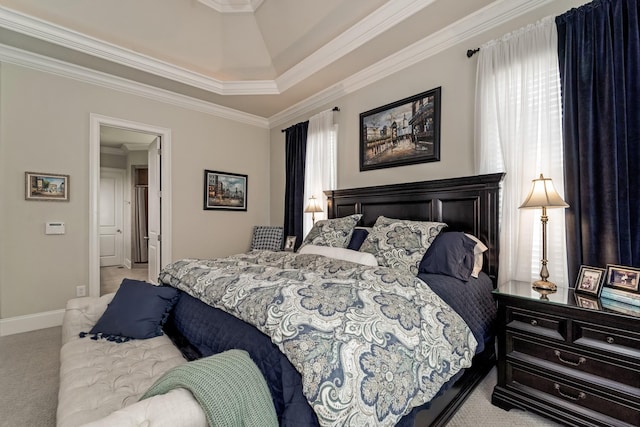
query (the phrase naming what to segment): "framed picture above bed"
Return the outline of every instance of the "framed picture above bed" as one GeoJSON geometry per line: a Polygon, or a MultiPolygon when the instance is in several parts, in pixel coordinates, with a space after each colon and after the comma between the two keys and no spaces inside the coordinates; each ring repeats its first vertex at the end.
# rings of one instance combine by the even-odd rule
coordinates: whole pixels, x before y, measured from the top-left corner
{"type": "Polygon", "coordinates": [[[204,210],[220,210],[247,211],[247,191],[248,175],[223,172],[208,170],[204,170],[204,210]]]}
{"type": "Polygon", "coordinates": [[[441,88],[439,87],[360,114],[360,171],[401,166],[440,160],[440,120],[441,88]]]}

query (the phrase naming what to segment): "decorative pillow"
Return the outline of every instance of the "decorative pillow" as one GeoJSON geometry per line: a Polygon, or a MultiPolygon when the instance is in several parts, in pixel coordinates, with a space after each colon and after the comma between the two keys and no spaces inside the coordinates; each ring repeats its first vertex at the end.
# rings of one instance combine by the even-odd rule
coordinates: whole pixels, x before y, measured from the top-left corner
{"type": "Polygon", "coordinates": [[[301,254],[312,254],[321,255],[332,258],[356,263],[371,266],[378,266],[377,260],[372,254],[349,249],[324,246],[306,245],[297,252],[301,254]]]}
{"type": "Polygon", "coordinates": [[[251,246],[251,250],[267,250],[278,251],[282,249],[283,235],[283,227],[279,226],[255,226],[254,228],[251,246]]]}
{"type": "MultiPolygon", "coordinates": [[[[93,339],[105,338],[111,341],[124,342],[130,339],[145,339],[163,335],[162,326],[165,322],[172,307],[177,301],[179,295],[177,289],[166,286],[156,286],[147,282],[129,279],[124,279],[113,299],[102,316],[88,334],[94,334],[93,339]]],[[[87,335],[81,332],[81,337],[87,335]]]]}
{"type": "Polygon", "coordinates": [[[478,273],[482,270],[483,264],[483,253],[488,250],[488,247],[481,242],[476,236],[469,234],[465,235],[470,238],[476,242],[476,245],[474,249],[474,266],[470,277],[478,278],[478,273]]]}
{"type": "Polygon", "coordinates": [[[467,281],[471,275],[474,265],[474,249],[477,243],[462,232],[445,232],[440,234],[426,252],[419,266],[419,273],[444,274],[462,280],[467,281]]]}
{"type": "Polygon", "coordinates": [[[371,228],[367,227],[355,227],[352,234],[351,238],[347,247],[347,249],[355,250],[359,250],[359,249],[371,230],[371,228]]]}
{"type": "Polygon", "coordinates": [[[361,214],[355,214],[346,217],[331,219],[317,221],[304,240],[302,246],[309,244],[320,246],[325,246],[346,248],[351,238],[355,226],[362,216],[361,214]]]}
{"type": "Polygon", "coordinates": [[[418,266],[427,250],[435,238],[446,225],[445,223],[435,222],[401,220],[388,218],[380,216],[362,245],[360,251],[372,253],[376,258],[380,266],[384,266],[409,270],[414,274],[418,274],[418,266]]]}

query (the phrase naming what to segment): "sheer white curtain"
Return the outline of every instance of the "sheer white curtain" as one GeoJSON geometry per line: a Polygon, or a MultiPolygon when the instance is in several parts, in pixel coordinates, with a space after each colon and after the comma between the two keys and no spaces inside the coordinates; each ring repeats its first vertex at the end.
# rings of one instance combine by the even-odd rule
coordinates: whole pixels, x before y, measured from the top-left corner
{"type": "MultiPolygon", "coordinates": [[[[311,196],[315,197],[323,208],[323,212],[314,213],[316,221],[327,217],[327,199],[323,191],[335,189],[337,180],[337,127],[334,123],[333,110],[328,110],[312,116],[309,120],[306,154],[305,171],[305,209],[311,196]]],[[[305,213],[303,228],[303,234],[305,237],[312,227],[312,217],[311,213],[305,213]]]]}
{"type": "MultiPolygon", "coordinates": [[[[499,284],[512,280],[530,281],[539,279],[542,255],[541,209],[518,209],[531,188],[531,180],[542,174],[552,180],[560,195],[564,197],[563,152],[561,112],[561,93],[559,77],[557,49],[557,32],[553,18],[549,17],[540,21],[481,46],[478,62],[476,93],[475,157],[477,173],[506,172],[501,195],[499,284]]],[[[547,257],[550,280],[560,286],[568,286],[564,209],[548,209],[547,257]]]]}

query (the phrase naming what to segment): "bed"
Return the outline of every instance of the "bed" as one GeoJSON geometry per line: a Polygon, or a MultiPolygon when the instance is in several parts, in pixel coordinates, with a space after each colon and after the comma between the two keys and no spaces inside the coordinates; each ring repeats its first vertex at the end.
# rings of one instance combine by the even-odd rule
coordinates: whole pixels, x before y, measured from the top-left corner
{"type": "MultiPolygon", "coordinates": [[[[190,360],[236,348],[245,348],[266,378],[281,426],[352,425],[387,425],[410,426],[444,425],[474,387],[491,368],[495,360],[492,323],[496,311],[491,296],[498,270],[498,193],[502,173],[460,178],[332,191],[327,193],[331,224],[350,222],[371,232],[381,226],[380,218],[433,224],[446,223],[446,233],[461,232],[477,237],[488,248],[482,254],[482,272],[460,285],[444,275],[382,267],[329,258],[318,254],[258,251],[215,260],[179,260],[162,270],[159,282],[180,289],[180,297],[164,329],[190,360]],[[410,304],[418,304],[420,313],[429,313],[426,318],[417,319],[411,316],[410,304]]],[[[432,237],[439,238],[441,229],[438,225],[432,237]]]]}

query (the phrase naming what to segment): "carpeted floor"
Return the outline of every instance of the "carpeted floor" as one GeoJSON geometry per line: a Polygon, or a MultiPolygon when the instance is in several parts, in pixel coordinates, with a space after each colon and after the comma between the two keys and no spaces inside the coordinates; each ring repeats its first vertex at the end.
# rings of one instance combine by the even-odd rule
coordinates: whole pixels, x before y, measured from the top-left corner
{"type": "Polygon", "coordinates": [[[61,327],[55,327],[24,333],[0,337],[0,427],[55,427],[59,370],[59,355],[61,339],[61,327]]]}
{"type": "MultiPolygon", "coordinates": [[[[13,335],[0,337],[0,427],[55,427],[59,370],[59,354],[61,338],[61,328],[57,327],[13,335]]],[[[487,426],[496,427],[533,427],[558,425],[539,417],[519,410],[504,411],[490,404],[491,393],[496,381],[496,374],[494,368],[470,396],[448,425],[452,427],[464,427],[468,426],[481,427],[487,426]]]]}

